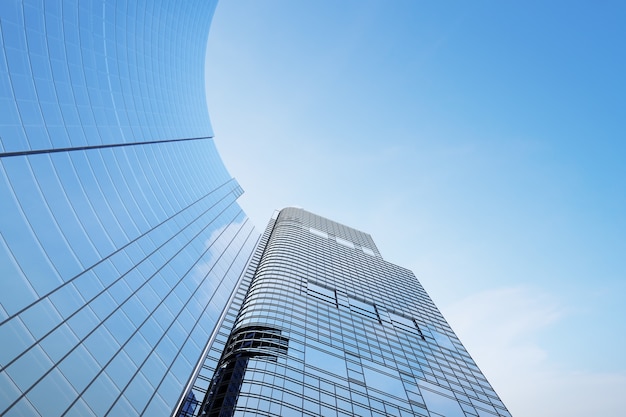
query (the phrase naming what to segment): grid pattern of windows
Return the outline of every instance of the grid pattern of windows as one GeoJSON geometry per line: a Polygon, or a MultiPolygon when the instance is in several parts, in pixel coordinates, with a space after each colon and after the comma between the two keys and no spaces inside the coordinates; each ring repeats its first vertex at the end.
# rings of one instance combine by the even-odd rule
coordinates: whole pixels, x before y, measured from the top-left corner
{"type": "Polygon", "coordinates": [[[207,36],[216,1],[203,0],[179,2],[162,0],[28,1],[8,0],[0,2],[0,336],[0,415],[87,416],[170,415],[202,355],[259,237],[235,201],[243,192],[224,167],[214,146],[204,95],[204,67],[207,36]]]}
{"type": "Polygon", "coordinates": [[[207,353],[201,365],[192,379],[190,386],[181,398],[176,415],[180,417],[187,417],[198,416],[202,411],[201,405],[206,402],[210,383],[214,378],[220,359],[226,347],[235,321],[255,272],[261,259],[271,233],[275,218],[273,217],[265,231],[259,240],[255,250],[235,291],[228,302],[227,307],[207,346],[207,353]]]}
{"type": "MultiPolygon", "coordinates": [[[[412,273],[382,259],[368,235],[299,209],[286,208],[271,222],[256,252],[254,270],[244,297],[230,307],[240,309],[232,325],[232,334],[253,327],[277,329],[288,341],[288,354],[271,357],[255,357],[247,361],[234,407],[222,409],[220,416],[319,416],[450,416],[511,417],[505,407],[412,273]],[[361,250],[362,244],[375,251],[375,257],[361,250]],[[333,237],[352,241],[350,245],[333,237]]],[[[225,344],[215,345],[213,365],[218,365],[217,349],[225,344]]],[[[223,337],[229,337],[223,326],[223,337]]]]}

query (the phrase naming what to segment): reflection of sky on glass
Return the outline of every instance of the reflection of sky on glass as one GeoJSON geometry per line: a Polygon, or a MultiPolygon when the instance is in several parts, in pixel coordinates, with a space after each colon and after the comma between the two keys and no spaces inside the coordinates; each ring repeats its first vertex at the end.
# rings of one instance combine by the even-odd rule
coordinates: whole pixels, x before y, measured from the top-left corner
{"type": "MultiPolygon", "coordinates": [[[[201,258],[194,266],[189,274],[194,283],[198,284],[204,280],[211,272],[215,266],[217,260],[216,257],[222,255],[225,249],[231,244],[231,240],[240,228],[244,221],[240,221],[224,225],[217,229],[211,232],[211,236],[204,241],[204,252],[201,258]]],[[[222,277],[215,273],[207,281],[201,290],[208,296],[213,295],[215,289],[221,284],[217,279],[222,277]]]]}
{"type": "Polygon", "coordinates": [[[0,195],[0,278],[1,313],[3,340],[20,340],[19,349],[2,350],[4,400],[0,414],[33,415],[89,414],[79,409],[87,403],[97,415],[132,413],[154,415],[170,411],[222,308],[239,276],[255,236],[235,200],[242,192],[223,166],[215,148],[204,93],[203,63],[208,30],[216,2],[203,0],[176,5],[160,0],[85,2],[63,1],[38,2],[0,1],[0,195]],[[34,339],[25,340],[19,332],[29,333],[34,339]],[[12,380],[17,382],[21,392],[12,389],[12,380]]]}
{"type": "Polygon", "coordinates": [[[346,364],[344,359],[331,354],[306,344],[305,351],[305,363],[308,365],[323,369],[342,377],[346,377],[346,364]]]}
{"type": "Polygon", "coordinates": [[[160,1],[149,6],[140,0],[133,8],[121,3],[98,2],[81,4],[80,11],[78,7],[62,7],[62,2],[48,2],[43,10],[16,2],[3,2],[1,10],[6,50],[3,56],[11,73],[12,88],[1,93],[3,113],[0,123],[0,137],[7,138],[0,148],[9,151],[167,139],[211,136],[211,130],[206,112],[206,103],[202,88],[202,61],[208,27],[214,6],[213,2],[198,2],[192,7],[160,13],[156,21],[145,9],[158,10],[160,1]],[[132,26],[125,24],[127,18],[134,22],[132,26]],[[27,60],[23,51],[28,51],[31,55],[27,60]],[[178,23],[182,20],[187,21],[183,27],[178,23]],[[171,45],[186,45],[182,49],[171,45]]]}
{"type": "Polygon", "coordinates": [[[449,349],[453,351],[457,351],[454,345],[448,336],[438,331],[431,326],[429,326],[428,329],[432,335],[439,346],[445,348],[449,349]]]}
{"type": "Polygon", "coordinates": [[[465,417],[465,414],[456,400],[444,396],[430,391],[426,389],[422,389],[421,392],[423,398],[429,411],[434,412],[446,417],[465,417]]]}
{"type": "Polygon", "coordinates": [[[335,300],[335,292],[332,290],[325,288],[313,283],[313,282],[308,281],[307,284],[308,289],[316,292],[324,296],[328,297],[332,300],[335,300]]]}
{"type": "MultiPolygon", "coordinates": [[[[406,400],[406,393],[398,372],[392,369],[386,368],[384,373],[370,368],[366,366],[362,367],[366,384],[369,387],[406,400]]],[[[362,359],[363,364],[374,364],[369,361],[362,359]]]]}

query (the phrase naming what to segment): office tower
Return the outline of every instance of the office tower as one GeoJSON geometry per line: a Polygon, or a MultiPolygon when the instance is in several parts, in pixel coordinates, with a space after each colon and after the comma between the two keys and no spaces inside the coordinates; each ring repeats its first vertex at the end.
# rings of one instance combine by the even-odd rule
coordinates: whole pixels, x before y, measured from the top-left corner
{"type": "Polygon", "coordinates": [[[214,145],[204,97],[204,70],[206,40],[216,1],[198,0],[73,0],[33,1],[5,0],[0,2],[0,315],[0,416],[109,416],[232,415],[442,415],[509,415],[410,271],[384,262],[369,236],[297,209],[284,209],[260,238],[235,201],[243,191],[224,167],[214,145]]]}
{"type": "Polygon", "coordinates": [[[263,235],[217,337],[212,343],[203,368],[188,396],[193,399],[179,415],[226,416],[411,416],[481,417],[510,416],[503,404],[411,271],[384,261],[370,235],[297,208],[286,208],[275,214],[263,235]]]}
{"type": "Polygon", "coordinates": [[[70,0],[38,1],[1,0],[0,4],[0,316],[0,416],[124,416],[131,415],[170,416],[175,409],[259,237],[235,201],[242,191],[225,169],[214,146],[205,98],[204,75],[206,40],[216,1],[198,0],[70,0]]]}

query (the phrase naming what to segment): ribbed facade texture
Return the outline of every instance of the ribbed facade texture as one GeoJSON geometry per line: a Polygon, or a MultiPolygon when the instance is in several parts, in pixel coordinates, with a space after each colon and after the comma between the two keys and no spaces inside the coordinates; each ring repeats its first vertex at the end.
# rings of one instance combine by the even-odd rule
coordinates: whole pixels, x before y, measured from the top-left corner
{"type": "Polygon", "coordinates": [[[181,403],[189,382],[259,237],[235,201],[243,191],[226,171],[214,146],[205,98],[204,71],[206,40],[216,1],[116,0],[2,0],[0,8],[0,416],[127,416],[135,415],[170,416],[181,403]]]}
{"type": "Polygon", "coordinates": [[[241,417],[264,416],[381,416],[511,417],[508,411],[411,271],[384,261],[369,235],[297,208],[287,208],[274,215],[262,237],[240,287],[189,396],[196,401],[180,416],[241,417]]]}
{"type": "Polygon", "coordinates": [[[236,202],[243,190],[225,169],[214,145],[205,99],[204,72],[206,43],[215,0],[4,0],[0,2],[0,348],[0,415],[13,416],[355,416],[511,416],[410,270],[385,262],[369,235],[297,208],[277,211],[260,237],[236,202]]]}

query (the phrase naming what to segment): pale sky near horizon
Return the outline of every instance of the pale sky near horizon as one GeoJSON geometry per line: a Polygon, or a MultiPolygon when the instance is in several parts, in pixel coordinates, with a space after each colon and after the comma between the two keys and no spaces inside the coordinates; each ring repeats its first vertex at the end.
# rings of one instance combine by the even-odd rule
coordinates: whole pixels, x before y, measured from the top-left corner
{"type": "Polygon", "coordinates": [[[246,191],[240,203],[261,231],[275,208],[294,205],[370,233],[385,259],[414,271],[515,417],[621,415],[626,408],[626,117],[626,2],[617,1],[489,2],[349,1],[230,0],[219,3],[212,23],[207,56],[207,98],[217,146],[229,170],[246,191]]]}

